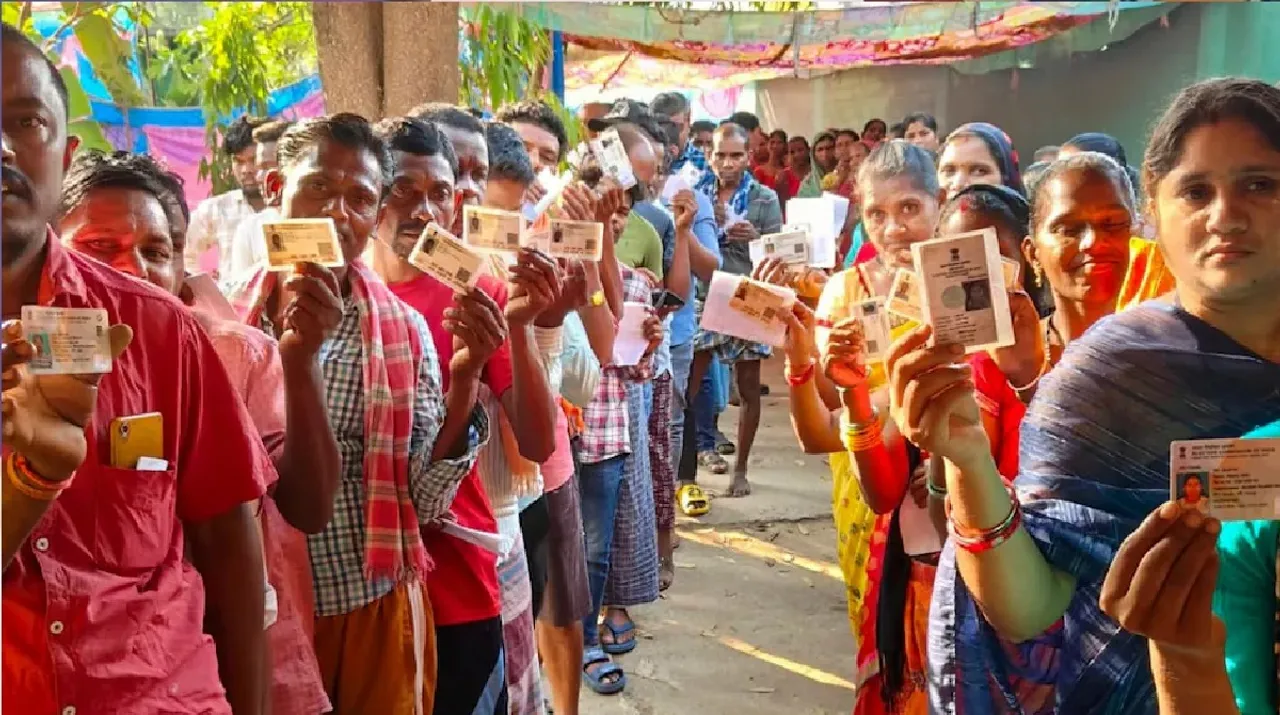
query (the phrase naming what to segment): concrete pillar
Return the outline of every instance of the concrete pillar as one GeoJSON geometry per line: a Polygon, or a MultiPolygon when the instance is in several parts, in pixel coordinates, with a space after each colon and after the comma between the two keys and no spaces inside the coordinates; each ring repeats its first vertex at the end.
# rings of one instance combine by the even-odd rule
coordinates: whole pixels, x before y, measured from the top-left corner
{"type": "Polygon", "coordinates": [[[320,73],[325,92],[327,109],[332,112],[356,112],[372,119],[399,114],[425,101],[456,102],[458,97],[458,7],[454,3],[348,2],[319,2],[313,8],[320,73]]]}

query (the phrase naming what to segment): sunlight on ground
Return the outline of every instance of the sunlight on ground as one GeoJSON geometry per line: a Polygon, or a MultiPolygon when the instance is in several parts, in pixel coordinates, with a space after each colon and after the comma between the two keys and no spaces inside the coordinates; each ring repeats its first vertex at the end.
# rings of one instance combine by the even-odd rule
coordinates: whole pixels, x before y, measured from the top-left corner
{"type": "Polygon", "coordinates": [[[772,665],[821,684],[839,687],[849,690],[855,690],[855,685],[851,682],[832,674],[777,655],[770,654],[736,638],[729,636],[718,636],[717,641],[729,648],[772,665]]]}
{"type": "Polygon", "coordinates": [[[717,532],[713,529],[703,529],[697,530],[679,529],[680,537],[710,547],[727,549],[745,555],[760,559],[803,569],[840,581],[843,577],[838,566],[833,563],[814,560],[799,556],[788,550],[741,532],[734,531],[717,532]]]}

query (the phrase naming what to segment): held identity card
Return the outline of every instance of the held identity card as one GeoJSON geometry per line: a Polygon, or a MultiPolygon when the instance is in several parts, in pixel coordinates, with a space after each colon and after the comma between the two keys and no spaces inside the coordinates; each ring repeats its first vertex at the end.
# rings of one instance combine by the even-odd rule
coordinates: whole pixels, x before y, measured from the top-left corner
{"type": "Polygon", "coordinates": [[[631,164],[626,150],[616,128],[610,128],[600,134],[590,142],[590,146],[605,174],[613,178],[623,190],[629,189],[637,184],[631,164]]]}
{"type": "Polygon", "coordinates": [[[1272,520],[1280,518],[1280,438],[1264,439],[1212,439],[1177,441],[1171,443],[1170,467],[1171,497],[1185,508],[1193,508],[1221,520],[1272,520]]]}
{"type": "Polygon", "coordinates": [[[807,267],[809,263],[809,238],[807,233],[797,232],[767,234],[748,244],[749,254],[753,264],[757,264],[769,257],[778,257],[788,266],[802,266],[807,267]]]}
{"type": "Polygon", "coordinates": [[[700,326],[707,330],[750,341],[779,347],[783,345],[786,331],[786,313],[790,311],[796,299],[795,293],[789,289],[752,280],[744,276],[717,271],[712,275],[700,326]]]}
{"type": "Polygon", "coordinates": [[[106,310],[94,308],[67,308],[32,306],[23,306],[21,310],[22,327],[25,337],[35,347],[35,353],[27,365],[32,374],[90,374],[112,372],[112,362],[106,310]]]}
{"type": "Polygon", "coordinates": [[[268,268],[273,271],[293,271],[297,263],[312,263],[328,268],[343,267],[344,259],[336,230],[331,218],[317,219],[283,219],[261,223],[261,230],[266,249],[268,268]]]}
{"type": "Polygon", "coordinates": [[[935,344],[962,344],[968,353],[990,348],[1005,347],[1014,344],[1012,322],[1005,282],[1005,274],[994,229],[989,228],[913,244],[912,251],[917,275],[920,279],[922,318],[933,328],[935,344]]]}
{"type": "Polygon", "coordinates": [[[473,249],[488,253],[518,253],[521,247],[524,230],[524,219],[519,213],[504,211],[467,204],[464,208],[462,241],[473,249]]]}
{"type": "Polygon", "coordinates": [[[867,363],[883,362],[892,342],[892,326],[884,298],[872,298],[855,305],[854,314],[862,325],[865,353],[865,359],[867,363]]]}
{"type": "Polygon", "coordinates": [[[467,293],[475,286],[485,258],[432,221],[424,230],[409,257],[409,261],[417,268],[441,281],[460,293],[467,293]]]}
{"type": "Polygon", "coordinates": [[[598,261],[602,258],[603,235],[603,224],[592,221],[576,221],[564,219],[551,219],[550,224],[550,237],[548,255],[554,258],[582,259],[594,261],[598,261]]]}
{"type": "Polygon", "coordinates": [[[683,190],[693,191],[702,178],[702,171],[691,162],[687,162],[679,171],[671,175],[665,183],[660,197],[664,202],[669,203],[673,201],[676,194],[683,190]]]}

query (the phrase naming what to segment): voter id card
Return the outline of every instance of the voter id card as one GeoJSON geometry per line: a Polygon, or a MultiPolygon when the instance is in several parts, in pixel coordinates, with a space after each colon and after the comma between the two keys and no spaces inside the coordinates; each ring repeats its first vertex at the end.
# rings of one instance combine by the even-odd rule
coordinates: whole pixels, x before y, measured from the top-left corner
{"type": "Polygon", "coordinates": [[[637,184],[637,180],[635,176],[625,147],[616,128],[610,128],[600,134],[590,142],[591,148],[605,174],[614,179],[622,189],[629,189],[637,184]]]}
{"type": "Polygon", "coordinates": [[[747,278],[741,278],[729,302],[729,308],[765,324],[771,324],[785,319],[785,315],[790,309],[791,300],[785,295],[770,289],[767,285],[747,278]]]}
{"type": "Polygon", "coordinates": [[[112,372],[112,360],[107,312],[103,309],[25,306],[20,310],[24,337],[35,347],[35,353],[27,365],[32,374],[91,374],[112,372]]]}
{"type": "Polygon", "coordinates": [[[796,231],[767,234],[748,244],[749,255],[753,263],[758,263],[768,258],[778,258],[786,265],[808,267],[810,257],[808,233],[796,231]]]}
{"type": "Polygon", "coordinates": [[[409,256],[410,263],[420,270],[448,285],[458,293],[467,293],[478,281],[484,258],[443,228],[433,222],[427,225],[409,256]]]}
{"type": "Polygon", "coordinates": [[[1226,439],[1177,440],[1170,444],[1170,496],[1185,509],[1196,509],[1207,515],[1222,520],[1272,520],[1280,518],[1280,438],[1260,439],[1226,439]]]}
{"type": "Polygon", "coordinates": [[[339,238],[331,218],[315,219],[307,218],[302,219],[287,219],[265,222],[261,225],[262,239],[265,243],[268,267],[272,271],[293,271],[297,263],[312,263],[328,268],[344,267],[344,259],[339,238]]]}
{"type": "Polygon", "coordinates": [[[553,218],[550,222],[550,237],[548,255],[554,258],[585,259],[584,260],[598,261],[602,258],[603,236],[603,223],[591,221],[577,221],[553,218]]]}
{"type": "Polygon", "coordinates": [[[523,235],[524,219],[521,214],[467,204],[464,208],[462,241],[473,249],[489,253],[518,253],[521,247],[521,240],[523,235]]]}

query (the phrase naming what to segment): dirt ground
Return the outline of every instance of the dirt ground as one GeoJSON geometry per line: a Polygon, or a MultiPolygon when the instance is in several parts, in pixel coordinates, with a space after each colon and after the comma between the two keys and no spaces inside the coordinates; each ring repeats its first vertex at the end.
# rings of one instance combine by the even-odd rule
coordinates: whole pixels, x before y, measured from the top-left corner
{"type": "MultiPolygon", "coordinates": [[[[638,628],[639,646],[618,660],[629,676],[625,692],[615,696],[598,696],[583,686],[581,711],[586,715],[838,715],[852,710],[853,645],[846,616],[844,591],[835,559],[835,536],[831,522],[830,475],[823,458],[801,454],[791,431],[780,364],[770,364],[764,372],[773,394],[766,398],[750,471],[753,493],[744,499],[716,499],[709,514],[696,520],[681,517],[676,582],[658,603],[631,611],[638,628]]],[[[728,478],[702,472],[699,482],[713,493],[728,486],[728,478]]],[[[729,407],[720,422],[727,435],[735,439],[737,408],[729,407]]]]}

